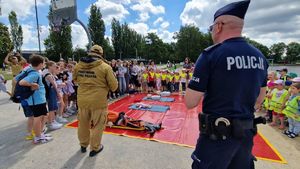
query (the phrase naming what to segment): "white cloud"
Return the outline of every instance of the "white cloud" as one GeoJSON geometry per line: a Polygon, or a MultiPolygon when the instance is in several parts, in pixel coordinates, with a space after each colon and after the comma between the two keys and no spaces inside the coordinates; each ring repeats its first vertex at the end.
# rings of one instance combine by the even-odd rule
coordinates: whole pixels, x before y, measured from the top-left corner
{"type": "Polygon", "coordinates": [[[138,3],[131,6],[131,8],[133,11],[137,11],[140,12],[139,17],[139,21],[144,21],[144,22],[150,19],[143,16],[149,16],[149,13],[154,15],[163,14],[165,13],[165,8],[163,6],[159,5],[156,6],[152,4],[151,0],[141,0],[139,1],[135,1],[138,2],[138,3]]]}
{"type": "Polygon", "coordinates": [[[166,30],[164,30],[160,32],[159,31],[158,36],[166,43],[168,43],[175,42],[174,38],[173,40],[174,32],[170,32],[166,30]]]}
{"type": "MultiPolygon", "coordinates": [[[[33,0],[2,0],[1,4],[2,12],[2,16],[0,16],[0,18],[3,17],[7,18],[7,17],[12,10],[16,12],[17,16],[21,19],[23,19],[23,17],[33,16],[35,11],[34,10],[35,1],[33,0]]],[[[38,0],[37,3],[38,6],[50,5],[50,0],[38,0]]]]}
{"type": "Polygon", "coordinates": [[[148,13],[140,13],[139,16],[139,20],[138,21],[142,22],[146,22],[150,17],[148,13]]]}
{"type": "Polygon", "coordinates": [[[81,25],[75,24],[73,24],[71,25],[72,29],[72,34],[71,32],[72,38],[73,48],[77,47],[84,48],[85,48],[88,43],[88,38],[86,34],[86,33],[81,25]]]}
{"type": "Polygon", "coordinates": [[[153,23],[154,25],[155,26],[160,23],[164,21],[162,17],[157,18],[153,23]]]}
{"type": "MultiPolygon", "coordinates": [[[[23,36],[23,44],[22,48],[23,50],[27,50],[38,49],[38,44],[37,31],[35,26],[28,24],[22,24],[23,36]]],[[[40,25],[40,30],[41,48],[43,51],[44,47],[43,43],[45,39],[46,39],[49,34],[49,26],[44,25],[40,25]]]]}
{"type": "MultiPolygon", "coordinates": [[[[106,25],[110,25],[113,18],[116,18],[117,20],[121,20],[125,18],[129,14],[128,10],[124,7],[122,3],[127,4],[125,3],[130,3],[130,0],[119,0],[115,1],[105,0],[97,0],[97,2],[95,2],[95,5],[100,8],[103,18],[104,21],[106,25]]],[[[90,9],[90,5],[85,11],[85,12],[89,17],[90,9]]]]}
{"type": "Polygon", "coordinates": [[[163,29],[167,29],[169,26],[170,25],[169,22],[165,21],[161,24],[161,28],[163,29]]]}
{"type": "MultiPolygon", "coordinates": [[[[263,1],[251,1],[248,11],[246,15],[245,20],[244,35],[246,35],[252,39],[269,46],[274,43],[281,42],[289,43],[293,41],[300,42],[300,32],[299,34],[300,26],[300,5],[299,0],[288,0],[282,1],[266,0],[263,1]]],[[[215,11],[227,4],[236,0],[222,0],[224,1],[216,0],[209,1],[207,0],[191,0],[185,4],[185,7],[183,11],[180,16],[181,21],[183,25],[188,24],[193,24],[199,27],[201,31],[206,31],[208,27],[213,21],[213,16],[215,11]]]]}
{"type": "Polygon", "coordinates": [[[133,29],[138,33],[143,35],[147,35],[149,28],[147,24],[143,23],[129,23],[128,26],[133,29]]]}

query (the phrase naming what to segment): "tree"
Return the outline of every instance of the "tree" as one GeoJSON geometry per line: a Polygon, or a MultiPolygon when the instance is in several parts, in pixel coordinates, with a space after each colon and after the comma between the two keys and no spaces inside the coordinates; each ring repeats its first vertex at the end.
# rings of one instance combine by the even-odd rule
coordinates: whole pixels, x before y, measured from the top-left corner
{"type": "Polygon", "coordinates": [[[0,63],[2,63],[5,57],[13,48],[13,44],[10,38],[10,33],[9,35],[8,27],[6,26],[2,23],[0,23],[0,63]]]}
{"type": "Polygon", "coordinates": [[[251,38],[246,38],[247,41],[255,47],[260,50],[265,57],[269,59],[270,57],[270,51],[268,47],[256,41],[249,39],[251,38]]]}
{"type": "Polygon", "coordinates": [[[112,24],[112,43],[114,48],[115,54],[115,58],[118,58],[120,53],[121,56],[122,52],[121,43],[123,42],[121,41],[122,35],[122,30],[120,22],[114,18],[113,18],[112,22],[111,26],[112,24]]]}
{"type": "Polygon", "coordinates": [[[178,57],[180,60],[184,60],[185,56],[190,58],[194,61],[196,61],[202,51],[213,44],[210,34],[207,34],[200,32],[199,28],[193,25],[188,25],[184,26],[181,26],[179,32],[175,35],[175,39],[177,39],[176,49],[178,57]]]}
{"type": "Polygon", "coordinates": [[[9,15],[9,20],[11,28],[11,35],[14,46],[15,51],[21,52],[21,48],[23,44],[23,33],[21,25],[19,25],[17,18],[17,16],[15,12],[13,11],[11,11],[9,15]]]}
{"type": "Polygon", "coordinates": [[[75,61],[79,61],[81,57],[83,57],[87,55],[87,51],[86,50],[82,48],[76,47],[73,53],[73,56],[75,61]]]}
{"type": "Polygon", "coordinates": [[[287,54],[286,60],[290,63],[297,63],[295,62],[300,61],[300,44],[296,42],[292,42],[288,44],[287,47],[286,56],[287,54]]]}
{"type": "Polygon", "coordinates": [[[283,56],[285,53],[287,45],[286,47],[285,43],[281,42],[279,43],[273,44],[270,48],[270,54],[272,59],[274,59],[274,62],[277,63],[281,61],[282,61],[283,56]]]}
{"type": "Polygon", "coordinates": [[[102,15],[99,8],[94,4],[93,4],[90,9],[90,15],[89,19],[88,28],[90,32],[93,45],[96,44],[102,46],[106,45],[105,44],[105,40],[107,40],[104,38],[105,32],[105,26],[104,22],[102,18],[102,15]]]}
{"type": "Polygon", "coordinates": [[[58,61],[60,58],[61,57],[65,59],[72,57],[72,52],[73,54],[72,47],[71,27],[72,26],[63,26],[59,32],[55,32],[51,27],[50,29],[50,33],[48,37],[46,38],[44,42],[46,55],[49,59],[54,61],[58,61]]]}

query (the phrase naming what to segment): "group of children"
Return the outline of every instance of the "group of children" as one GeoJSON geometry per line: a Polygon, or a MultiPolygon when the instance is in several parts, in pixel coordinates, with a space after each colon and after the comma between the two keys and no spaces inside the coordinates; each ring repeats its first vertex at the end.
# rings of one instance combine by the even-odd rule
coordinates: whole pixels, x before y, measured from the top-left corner
{"type": "Polygon", "coordinates": [[[188,83],[191,79],[193,75],[193,69],[185,69],[173,71],[156,69],[156,71],[152,69],[147,70],[147,69],[142,72],[140,82],[141,80],[141,87],[142,92],[147,93],[151,93],[155,91],[163,91],[178,92],[182,91],[184,93],[186,89],[188,83]]]}
{"type": "Polygon", "coordinates": [[[267,112],[267,116],[271,126],[276,126],[279,124],[279,129],[284,130],[288,122],[288,129],[282,132],[290,138],[296,138],[300,133],[300,76],[292,79],[285,76],[281,76],[278,80],[275,72],[270,72],[268,75],[267,94],[265,99],[264,106],[267,112]],[[279,119],[279,123],[278,122],[279,119]]]}

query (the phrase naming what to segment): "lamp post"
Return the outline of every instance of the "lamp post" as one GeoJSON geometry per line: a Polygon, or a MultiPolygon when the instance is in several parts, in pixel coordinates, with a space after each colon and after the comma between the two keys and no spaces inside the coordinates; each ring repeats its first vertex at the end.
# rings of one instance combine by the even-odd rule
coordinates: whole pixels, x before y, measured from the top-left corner
{"type": "Polygon", "coordinates": [[[38,13],[37,8],[37,4],[36,0],[35,1],[35,5],[36,19],[37,28],[38,38],[39,52],[41,55],[41,49],[40,38],[40,34],[39,30],[40,32],[39,27],[38,13]]]}

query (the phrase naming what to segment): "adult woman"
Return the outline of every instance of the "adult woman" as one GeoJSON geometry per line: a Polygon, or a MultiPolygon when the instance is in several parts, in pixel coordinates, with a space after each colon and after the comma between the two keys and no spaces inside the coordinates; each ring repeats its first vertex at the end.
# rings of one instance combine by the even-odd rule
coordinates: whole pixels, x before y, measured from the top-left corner
{"type": "Polygon", "coordinates": [[[149,66],[148,65],[148,70],[152,70],[151,69],[155,72],[156,72],[157,68],[155,64],[154,60],[151,60],[149,66]]]}
{"type": "MultiPolygon", "coordinates": [[[[113,71],[115,75],[116,76],[117,76],[118,68],[116,60],[113,59],[111,62],[111,66],[113,71]]],[[[112,95],[111,96],[114,100],[117,96],[118,98],[119,93],[119,89],[115,90],[117,91],[111,93],[112,95]]]]}
{"type": "Polygon", "coordinates": [[[130,65],[128,61],[124,61],[123,66],[126,70],[126,73],[124,75],[126,83],[126,88],[125,92],[128,93],[129,88],[130,74],[130,65]]]}
{"type": "Polygon", "coordinates": [[[192,65],[189,58],[187,57],[186,57],[184,62],[183,67],[184,68],[188,70],[190,70],[192,67],[192,65]]]}
{"type": "Polygon", "coordinates": [[[137,63],[137,60],[133,60],[133,63],[131,69],[131,84],[133,84],[135,89],[136,89],[137,91],[140,86],[140,84],[138,80],[138,76],[140,71],[140,68],[137,63]]]}

